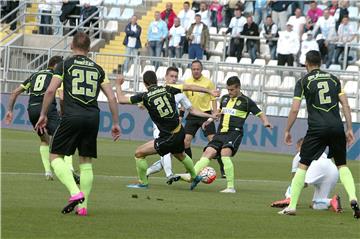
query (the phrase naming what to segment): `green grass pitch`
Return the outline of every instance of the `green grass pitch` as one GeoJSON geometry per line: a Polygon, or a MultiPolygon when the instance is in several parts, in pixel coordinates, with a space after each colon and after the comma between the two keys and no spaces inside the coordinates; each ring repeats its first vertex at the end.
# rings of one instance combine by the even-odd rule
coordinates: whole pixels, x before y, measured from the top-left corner
{"type": "MultiPolygon", "coordinates": [[[[311,187],[304,190],[299,203],[297,215],[293,217],[276,215],[278,210],[268,206],[273,200],[282,199],[284,191],[289,183],[290,170],[292,157],[287,155],[247,152],[240,151],[234,159],[237,194],[231,195],[218,193],[225,187],[225,181],[219,178],[211,185],[200,184],[193,193],[189,189],[189,184],[180,181],[168,187],[162,172],[150,179],[151,187],[147,190],[126,189],[126,185],[135,180],[136,171],[133,156],[134,150],[142,142],[126,141],[113,142],[107,139],[98,139],[98,159],[94,161],[95,181],[89,204],[89,217],[78,217],[73,214],[63,215],[59,213],[69,196],[65,188],[57,179],[51,182],[45,181],[39,153],[39,142],[37,136],[31,132],[1,129],[2,142],[1,163],[2,194],[1,221],[2,238],[87,238],[207,238],[360,238],[360,221],[353,218],[346,194],[342,186],[338,184],[335,191],[340,194],[345,212],[339,215],[331,211],[315,211],[309,208],[313,191],[311,187]],[[132,197],[136,194],[137,198],[132,197]]],[[[360,162],[351,161],[349,165],[355,179],[359,196],[360,162]]],[[[183,166],[174,160],[174,172],[184,172],[183,166]]],[[[200,158],[201,148],[194,148],[194,162],[200,158]]],[[[149,157],[149,165],[159,157],[149,157]]],[[[212,161],[212,166],[218,171],[218,164],[212,161]]],[[[74,160],[77,169],[77,156],[74,160]]]]}

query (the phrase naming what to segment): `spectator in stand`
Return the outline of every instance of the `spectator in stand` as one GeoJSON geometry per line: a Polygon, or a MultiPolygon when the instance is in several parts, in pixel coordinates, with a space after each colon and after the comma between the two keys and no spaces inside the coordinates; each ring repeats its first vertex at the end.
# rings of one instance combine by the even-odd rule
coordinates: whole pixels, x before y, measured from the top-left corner
{"type": "MultiPolygon", "coordinates": [[[[76,26],[78,18],[72,17],[69,16],[76,15],[76,16],[80,15],[80,9],[77,5],[79,4],[79,1],[77,1],[63,0],[63,4],[61,10],[60,21],[64,24],[62,25],[66,25],[67,20],[69,20],[70,27],[70,31],[71,30],[76,26]]],[[[75,32],[71,35],[75,35],[76,32],[75,32]]]]}
{"type": "Polygon", "coordinates": [[[186,35],[187,40],[189,41],[189,59],[195,59],[202,60],[204,53],[204,51],[207,51],[209,47],[210,36],[208,26],[201,21],[201,15],[196,13],[195,18],[195,23],[192,24],[189,29],[186,35]]]}
{"type": "Polygon", "coordinates": [[[272,38],[276,38],[279,36],[278,33],[278,28],[275,23],[273,23],[271,16],[268,16],[266,19],[263,29],[261,33],[261,34],[266,40],[267,45],[269,46],[271,57],[272,60],[276,60],[277,59],[276,54],[277,44],[277,40],[271,40],[272,38]]]}
{"type": "Polygon", "coordinates": [[[334,16],[336,11],[338,8],[338,0],[332,0],[330,5],[329,7],[329,11],[331,16],[334,16]]]}
{"type": "Polygon", "coordinates": [[[289,1],[283,1],[273,0],[269,0],[270,7],[272,11],[272,18],[274,22],[282,31],[286,29],[286,23],[288,19],[287,9],[290,3],[289,1]]]}
{"type": "MultiPolygon", "coordinates": [[[[13,10],[19,6],[19,1],[11,0],[9,1],[1,1],[1,5],[5,4],[4,8],[3,6],[2,9],[2,13],[4,13],[5,14],[0,16],[2,17],[8,14],[13,11],[13,10]]],[[[19,11],[15,11],[15,12],[11,14],[11,15],[6,18],[6,23],[11,23],[17,16],[17,12],[19,11]]],[[[17,25],[17,20],[10,25],[10,30],[13,31],[16,29],[17,25]]]]}
{"type": "Polygon", "coordinates": [[[267,8],[267,0],[255,0],[254,5],[254,20],[257,25],[260,25],[261,21],[262,22],[265,24],[268,9],[267,8]]]}
{"type": "Polygon", "coordinates": [[[234,10],[238,8],[243,9],[243,5],[240,1],[236,0],[225,0],[224,3],[224,7],[225,17],[224,22],[225,26],[229,26],[231,20],[234,16],[234,10]]]}
{"type": "Polygon", "coordinates": [[[293,31],[293,26],[291,22],[286,23],[286,31],[281,31],[279,32],[279,36],[277,48],[278,58],[278,65],[285,65],[286,62],[288,66],[293,66],[294,61],[294,57],[298,54],[300,46],[300,43],[299,38],[297,33],[293,31]]]}
{"type": "MultiPolygon", "coordinates": [[[[40,14],[40,24],[45,24],[50,25],[51,23],[51,19],[52,17],[48,14],[51,14],[51,0],[46,0],[44,1],[38,5],[38,10],[40,14]]],[[[44,26],[40,25],[39,30],[39,34],[50,35],[51,35],[51,26],[44,26]]]]}
{"type": "MultiPolygon", "coordinates": [[[[145,45],[149,47],[150,55],[151,56],[160,57],[164,41],[168,34],[168,30],[167,25],[160,17],[160,12],[156,11],[154,15],[154,19],[150,24],[148,28],[147,40],[147,44],[145,45]]],[[[157,69],[159,65],[159,60],[151,62],[156,68],[157,69]]]]}
{"type": "Polygon", "coordinates": [[[200,11],[196,13],[201,15],[201,19],[204,24],[208,27],[212,26],[211,25],[210,13],[208,9],[208,6],[206,2],[201,2],[200,5],[200,11]]]}
{"type": "MultiPolygon", "coordinates": [[[[178,15],[179,18],[181,22],[181,24],[185,30],[187,32],[189,28],[193,22],[195,18],[195,12],[191,9],[190,8],[190,3],[186,1],[183,5],[183,10],[180,11],[178,15]]],[[[183,53],[188,53],[188,42],[184,40],[183,53]]]]}
{"type": "Polygon", "coordinates": [[[347,0],[340,0],[339,5],[341,7],[337,8],[337,9],[334,15],[336,22],[336,29],[337,31],[341,22],[342,24],[342,20],[344,16],[348,16],[349,14],[348,8],[349,6],[349,1],[347,0]]]}
{"type": "Polygon", "coordinates": [[[185,39],[185,29],[180,24],[180,20],[179,18],[175,18],[174,20],[174,24],[170,30],[169,33],[169,56],[173,58],[181,58],[182,52],[183,47],[185,39]]]}
{"type": "Polygon", "coordinates": [[[51,0],[53,4],[52,7],[52,13],[56,15],[54,15],[52,16],[53,26],[53,35],[63,36],[63,29],[62,24],[60,20],[61,11],[63,0],[51,0]]]}
{"type": "Polygon", "coordinates": [[[300,53],[300,59],[299,61],[301,66],[304,67],[305,67],[305,65],[306,53],[312,50],[319,51],[319,46],[317,42],[313,37],[312,33],[310,31],[303,34],[300,53]]]}
{"type": "Polygon", "coordinates": [[[295,11],[295,15],[290,17],[288,21],[293,25],[293,31],[298,34],[299,38],[299,40],[304,31],[304,27],[306,23],[306,19],[303,15],[302,17],[302,9],[298,8],[296,8],[295,11]]]}
{"type": "Polygon", "coordinates": [[[304,26],[304,30],[303,32],[313,31],[314,27],[315,24],[314,24],[309,16],[306,16],[306,22],[304,26]]]}
{"type": "Polygon", "coordinates": [[[174,12],[172,8],[173,6],[171,2],[167,2],[169,3],[166,3],[166,8],[160,15],[162,20],[167,24],[168,30],[173,26],[174,22],[174,20],[177,16],[175,12],[174,12]]]}
{"type": "Polygon", "coordinates": [[[330,15],[330,13],[329,9],[325,9],[323,12],[323,16],[320,17],[315,25],[313,32],[313,36],[317,36],[320,51],[322,56],[322,61],[327,65],[325,66],[329,67],[333,58],[334,50],[335,50],[335,46],[333,43],[333,41],[336,36],[335,24],[335,20],[333,16],[330,15]]]}
{"type": "Polygon", "coordinates": [[[130,55],[125,59],[124,68],[124,72],[127,72],[129,69],[129,65],[133,63],[134,61],[134,56],[135,58],[138,54],[138,50],[142,47],[141,44],[141,40],[140,38],[142,29],[140,25],[137,24],[137,16],[133,15],[131,18],[130,23],[127,24],[125,28],[125,33],[126,35],[122,44],[126,46],[126,55],[130,55]]]}
{"type": "MultiPolygon", "coordinates": [[[[339,64],[339,59],[340,55],[344,52],[345,46],[346,43],[350,43],[355,40],[356,36],[356,31],[354,28],[353,24],[350,24],[349,22],[349,18],[348,16],[344,16],[342,19],[342,23],[340,25],[338,29],[338,42],[342,43],[340,44],[338,44],[336,48],[335,59],[335,64],[339,64]]],[[[347,65],[348,59],[344,59],[345,62],[346,60],[346,67],[347,65]]],[[[349,46],[348,51],[350,51],[350,47],[349,46]]]]}
{"type": "MultiPolygon", "coordinates": [[[[91,17],[91,20],[90,20],[84,24],[84,27],[90,27],[90,23],[94,29],[95,27],[94,31],[98,33],[95,34],[95,38],[99,38],[100,36],[99,22],[97,22],[99,17],[99,13],[100,12],[96,13],[98,11],[98,7],[102,4],[103,0],[80,0],[80,4],[81,8],[80,13],[80,22],[84,21],[91,17]],[[93,16],[91,15],[96,14],[93,16]]],[[[89,31],[88,34],[90,33],[89,31]]]]}
{"type": "MultiPolygon", "coordinates": [[[[254,37],[259,36],[259,31],[258,26],[254,21],[253,23],[253,18],[251,15],[247,17],[247,22],[244,26],[244,28],[242,32],[242,35],[254,37]]],[[[253,39],[247,39],[246,42],[247,50],[249,53],[252,63],[254,62],[257,57],[256,52],[257,54],[257,47],[259,40],[253,39]]]]}
{"type": "Polygon", "coordinates": [[[222,15],[222,11],[223,7],[219,2],[218,0],[213,0],[211,4],[209,8],[209,9],[211,13],[211,25],[212,27],[216,27],[218,29],[220,24],[221,24],[223,18],[222,15]]]}
{"type": "Polygon", "coordinates": [[[201,0],[194,0],[192,3],[192,7],[191,7],[194,12],[196,12],[200,11],[200,6],[201,0]]]}
{"type": "Polygon", "coordinates": [[[224,34],[230,33],[231,31],[230,50],[230,56],[231,56],[235,57],[236,55],[238,62],[241,58],[244,45],[244,39],[240,37],[242,30],[243,32],[244,26],[247,22],[246,18],[242,16],[242,13],[240,8],[236,8],[238,9],[235,9],[235,15],[231,20],[231,21],[227,30],[224,34]]]}
{"type": "Polygon", "coordinates": [[[323,10],[319,8],[318,9],[317,3],[316,1],[312,1],[310,4],[310,8],[307,13],[307,16],[311,19],[312,23],[316,23],[319,17],[321,17],[323,14],[323,10]]]}

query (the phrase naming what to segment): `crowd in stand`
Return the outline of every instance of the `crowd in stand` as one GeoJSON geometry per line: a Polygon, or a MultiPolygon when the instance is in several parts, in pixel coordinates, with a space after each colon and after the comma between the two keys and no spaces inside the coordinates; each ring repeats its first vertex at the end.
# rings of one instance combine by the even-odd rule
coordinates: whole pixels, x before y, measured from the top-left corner
{"type": "MultiPolygon", "coordinates": [[[[222,33],[230,35],[230,43],[225,55],[237,57],[238,62],[243,56],[244,49],[247,52],[253,63],[259,55],[260,45],[260,38],[265,38],[270,52],[271,59],[278,60],[278,65],[284,65],[293,66],[296,61],[298,65],[304,65],[305,55],[310,50],[320,51],[324,62],[328,68],[332,64],[339,64],[340,55],[344,52],[344,44],[356,42],[357,29],[349,20],[349,0],[315,1],[280,1],[268,0],[236,1],[213,1],[202,1],[184,2],[182,11],[176,13],[172,8],[172,3],[167,3],[164,11],[155,13],[155,18],[148,27],[146,46],[149,48],[149,55],[158,57],[163,56],[180,57],[187,52],[189,59],[203,59],[204,54],[208,56],[211,37],[209,30],[212,27],[218,29],[224,26],[228,30],[222,33]]],[[[135,46],[127,46],[129,53],[131,48],[141,48],[141,42],[135,46]]],[[[136,33],[126,30],[127,37],[134,37],[136,33]]],[[[131,25],[137,25],[136,21],[132,21],[131,25]]],[[[135,37],[140,41],[140,34],[135,37]]],[[[158,67],[159,62],[153,62],[158,67]]]]}

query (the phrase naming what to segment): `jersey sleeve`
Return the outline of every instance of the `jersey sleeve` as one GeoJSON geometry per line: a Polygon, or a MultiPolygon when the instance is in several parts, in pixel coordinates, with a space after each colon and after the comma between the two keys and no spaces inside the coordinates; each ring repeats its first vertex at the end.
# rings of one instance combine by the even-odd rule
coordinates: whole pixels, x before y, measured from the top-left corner
{"type": "Polygon", "coordinates": [[[298,153],[294,158],[292,164],[291,173],[295,173],[297,170],[300,159],[300,153],[298,153]]]}
{"type": "Polygon", "coordinates": [[[28,90],[31,86],[31,77],[34,75],[32,75],[27,79],[20,85],[24,90],[28,90]]]}
{"type": "Polygon", "coordinates": [[[189,99],[182,93],[180,94],[178,95],[180,95],[180,99],[179,101],[180,105],[186,109],[187,110],[189,110],[192,106],[192,105],[189,99]]]}
{"type": "Polygon", "coordinates": [[[130,102],[131,104],[135,104],[143,102],[143,99],[144,93],[140,93],[135,95],[134,95],[130,97],[130,102]]]}
{"type": "Polygon", "coordinates": [[[303,96],[303,87],[301,81],[300,79],[299,82],[298,80],[295,86],[294,93],[294,99],[301,100],[302,100],[303,96]]]}
{"type": "Polygon", "coordinates": [[[182,92],[180,89],[170,86],[166,86],[167,91],[172,94],[174,95],[178,94],[182,92]]]}
{"type": "Polygon", "coordinates": [[[54,72],[53,77],[59,78],[59,79],[63,80],[64,78],[64,61],[61,62],[57,64],[55,69],[54,72]]]}
{"type": "Polygon", "coordinates": [[[258,107],[256,104],[253,100],[249,99],[249,112],[250,112],[254,115],[259,116],[262,112],[258,107]]]}

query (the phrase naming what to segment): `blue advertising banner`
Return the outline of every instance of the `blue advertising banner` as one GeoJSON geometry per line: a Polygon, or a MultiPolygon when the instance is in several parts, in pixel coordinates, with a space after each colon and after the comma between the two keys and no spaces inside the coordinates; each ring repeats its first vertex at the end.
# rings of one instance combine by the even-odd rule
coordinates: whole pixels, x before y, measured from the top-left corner
{"type": "MultiPolygon", "coordinates": [[[[271,130],[262,126],[261,122],[257,117],[249,116],[244,127],[244,136],[239,150],[281,153],[292,154],[295,152],[295,145],[289,147],[283,143],[284,130],[287,119],[286,117],[268,117],[274,128],[271,130]]],[[[136,105],[119,105],[119,112],[121,132],[121,139],[130,140],[148,140],[152,139],[152,122],[148,115],[146,110],[140,110],[136,105]]],[[[9,94],[1,94],[1,108],[0,112],[1,120],[1,128],[6,128],[28,130],[33,130],[31,123],[28,119],[27,108],[28,96],[19,96],[14,108],[14,118],[11,125],[6,125],[4,121],[5,117],[9,94]]],[[[111,127],[111,115],[107,103],[99,102],[100,114],[99,137],[111,137],[110,131],[111,127]]],[[[355,160],[360,160],[360,123],[353,123],[353,129],[355,136],[355,142],[352,146],[348,148],[348,159],[355,160]]],[[[307,119],[297,119],[292,131],[293,141],[296,142],[298,138],[302,137],[306,134],[307,126],[307,119]]],[[[201,146],[205,146],[207,142],[200,129],[194,140],[193,144],[201,146]]]]}

